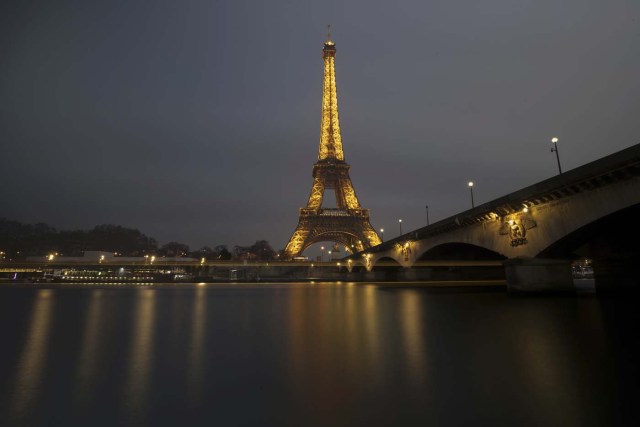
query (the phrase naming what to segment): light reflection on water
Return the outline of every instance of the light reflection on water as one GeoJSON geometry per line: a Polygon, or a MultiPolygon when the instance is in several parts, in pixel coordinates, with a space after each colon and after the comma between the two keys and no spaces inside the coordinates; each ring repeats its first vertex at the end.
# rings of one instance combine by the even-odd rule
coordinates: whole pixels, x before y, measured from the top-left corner
{"type": "Polygon", "coordinates": [[[631,396],[638,379],[632,326],[639,319],[626,301],[585,298],[510,298],[502,292],[456,292],[346,284],[218,285],[194,285],[110,288],[0,289],[0,339],[5,350],[0,353],[0,425],[45,424],[54,420],[57,425],[170,425],[183,424],[264,425],[381,425],[427,423],[439,424],[598,425],[621,423],[631,412],[631,396]]]}
{"type": "Polygon", "coordinates": [[[12,403],[10,407],[12,414],[15,418],[24,418],[36,399],[41,388],[43,367],[46,362],[51,325],[51,320],[55,302],[53,290],[41,290],[36,293],[33,305],[28,316],[28,329],[23,349],[16,367],[15,384],[12,394],[12,403]]]}
{"type": "Polygon", "coordinates": [[[154,363],[153,340],[157,330],[154,326],[156,302],[156,289],[143,289],[137,291],[131,339],[128,346],[129,352],[126,378],[122,395],[124,406],[127,407],[130,420],[133,424],[139,424],[143,421],[147,411],[147,407],[150,396],[150,376],[154,363]]]}
{"type": "Polygon", "coordinates": [[[84,330],[82,334],[80,355],[77,363],[76,384],[77,389],[75,396],[78,400],[78,405],[83,409],[89,402],[95,398],[92,385],[96,382],[98,360],[100,359],[100,353],[104,350],[101,338],[101,324],[107,320],[104,313],[103,290],[95,290],[91,295],[87,308],[87,312],[84,318],[84,330]]]}
{"type": "Polygon", "coordinates": [[[419,294],[411,290],[405,290],[400,294],[401,302],[401,329],[403,337],[404,354],[406,355],[405,364],[406,373],[407,377],[411,379],[415,386],[420,385],[425,379],[425,371],[428,365],[426,352],[425,333],[423,329],[425,326],[424,318],[422,312],[423,306],[420,300],[419,294]]]}
{"type": "Polygon", "coordinates": [[[188,352],[188,362],[186,367],[188,380],[188,387],[187,400],[192,406],[197,407],[202,404],[204,369],[205,358],[204,357],[204,347],[206,336],[206,290],[202,288],[197,288],[195,292],[192,312],[191,310],[190,340],[188,352]]]}

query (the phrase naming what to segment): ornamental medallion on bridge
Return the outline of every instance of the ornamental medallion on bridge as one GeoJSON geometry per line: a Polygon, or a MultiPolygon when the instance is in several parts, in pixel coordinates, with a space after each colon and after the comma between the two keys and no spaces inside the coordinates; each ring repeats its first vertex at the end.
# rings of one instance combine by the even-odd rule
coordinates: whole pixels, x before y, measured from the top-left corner
{"type": "Polygon", "coordinates": [[[300,255],[307,247],[317,242],[328,241],[343,245],[349,252],[361,251],[381,243],[381,239],[371,225],[369,219],[369,210],[361,207],[349,175],[350,165],[345,163],[339,123],[334,63],[336,51],[334,42],[329,39],[325,42],[323,50],[324,70],[321,129],[318,159],[313,168],[313,183],[307,206],[300,209],[298,224],[284,251],[284,257],[290,259],[300,255]],[[325,190],[334,190],[336,201],[336,208],[323,208],[322,204],[325,190]]]}
{"type": "Polygon", "coordinates": [[[405,261],[409,261],[412,252],[411,243],[412,242],[408,241],[403,244],[397,243],[396,246],[396,250],[398,250],[401,254],[404,260],[405,261]]]}
{"type": "Polygon", "coordinates": [[[528,230],[537,226],[537,223],[533,219],[525,217],[520,218],[510,219],[503,223],[500,229],[500,235],[508,235],[511,241],[511,246],[515,247],[529,243],[526,237],[528,230]]]}

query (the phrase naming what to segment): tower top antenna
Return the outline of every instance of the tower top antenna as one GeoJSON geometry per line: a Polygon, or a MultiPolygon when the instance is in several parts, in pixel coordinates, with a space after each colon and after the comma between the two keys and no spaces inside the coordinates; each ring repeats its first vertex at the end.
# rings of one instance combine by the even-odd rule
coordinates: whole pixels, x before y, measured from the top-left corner
{"type": "Polygon", "coordinates": [[[331,41],[331,26],[329,23],[327,26],[327,30],[328,34],[327,37],[327,41],[331,41]]]}

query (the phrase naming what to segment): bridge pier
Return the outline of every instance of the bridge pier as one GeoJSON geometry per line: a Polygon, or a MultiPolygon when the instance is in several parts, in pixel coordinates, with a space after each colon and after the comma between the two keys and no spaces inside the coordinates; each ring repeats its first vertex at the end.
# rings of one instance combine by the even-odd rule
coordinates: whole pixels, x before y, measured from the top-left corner
{"type": "Polygon", "coordinates": [[[405,281],[426,281],[434,279],[433,268],[413,267],[406,267],[401,269],[398,273],[398,279],[405,281]]]}
{"type": "Polygon", "coordinates": [[[507,289],[509,293],[576,293],[571,270],[571,262],[568,260],[544,259],[534,258],[519,258],[506,259],[503,263],[505,268],[507,283],[507,289]]]}
{"type": "Polygon", "coordinates": [[[418,280],[417,273],[416,269],[404,267],[399,270],[397,276],[397,280],[400,281],[414,281],[418,280]]]}
{"type": "Polygon", "coordinates": [[[599,295],[640,292],[640,283],[639,256],[610,256],[608,257],[595,257],[592,262],[594,273],[596,292],[599,295]]]}

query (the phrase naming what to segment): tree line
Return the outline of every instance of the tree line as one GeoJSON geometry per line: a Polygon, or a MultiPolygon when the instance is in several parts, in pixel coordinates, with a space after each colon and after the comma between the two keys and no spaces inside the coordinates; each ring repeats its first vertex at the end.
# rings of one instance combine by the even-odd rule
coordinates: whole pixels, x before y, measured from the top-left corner
{"type": "Polygon", "coordinates": [[[236,246],[230,251],[226,245],[206,246],[193,251],[185,243],[171,242],[159,246],[157,240],[144,234],[138,230],[110,224],[99,225],[90,230],[59,230],[45,223],[27,224],[0,218],[0,259],[11,260],[23,259],[29,256],[39,256],[56,253],[62,256],[82,256],[85,251],[102,251],[113,252],[120,256],[138,256],[151,255],[173,257],[190,257],[209,260],[229,260],[233,259],[260,260],[270,261],[278,256],[266,240],[260,240],[250,246],[236,246]]]}

